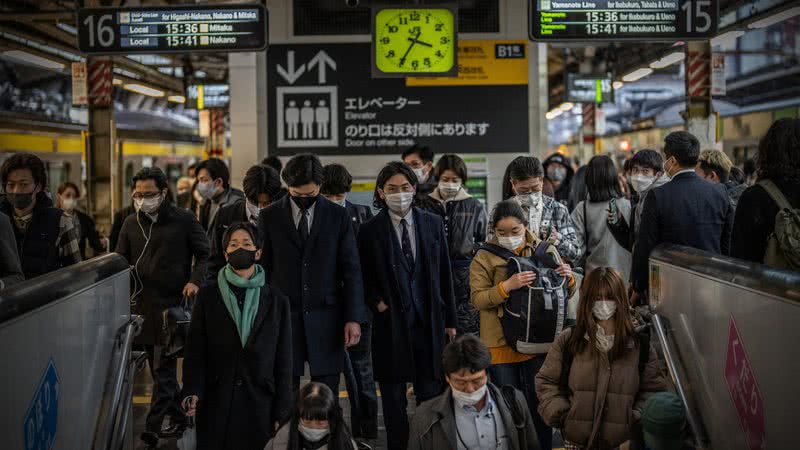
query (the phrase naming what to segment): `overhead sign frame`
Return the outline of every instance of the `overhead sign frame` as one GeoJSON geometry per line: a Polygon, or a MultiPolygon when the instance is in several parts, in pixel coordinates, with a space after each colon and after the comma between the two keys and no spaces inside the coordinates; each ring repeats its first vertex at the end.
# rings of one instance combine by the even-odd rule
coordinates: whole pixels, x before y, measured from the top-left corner
{"type": "Polygon", "coordinates": [[[78,49],[82,54],[93,55],[191,53],[198,52],[245,52],[262,51],[267,48],[269,39],[267,7],[260,3],[243,3],[241,4],[200,4],[165,6],[90,8],[77,9],[76,16],[78,49]],[[233,14],[234,18],[177,20],[173,23],[156,22],[152,21],[130,22],[130,14],[142,14],[160,12],[193,13],[224,13],[233,14]],[[215,44],[210,41],[215,37],[232,37],[239,36],[246,31],[254,38],[255,44],[215,44]],[[139,46],[122,46],[123,39],[155,39],[155,45],[139,46]],[[234,31],[235,25],[253,21],[249,16],[238,19],[236,15],[255,11],[257,15],[254,26],[250,25],[244,30],[234,31]],[[231,30],[211,31],[211,24],[232,26],[231,30]],[[133,27],[143,28],[142,32],[131,33],[133,27]],[[160,30],[161,26],[175,27],[173,29],[160,30]],[[162,38],[176,40],[169,41],[162,38]]]}
{"type": "Polygon", "coordinates": [[[717,34],[719,20],[719,2],[715,0],[529,0],[528,20],[530,40],[544,42],[607,42],[620,41],[665,42],[700,40],[709,40],[717,34]],[[630,27],[641,27],[642,31],[629,31],[630,27]],[[643,30],[652,26],[654,31],[648,32],[643,30]]]}

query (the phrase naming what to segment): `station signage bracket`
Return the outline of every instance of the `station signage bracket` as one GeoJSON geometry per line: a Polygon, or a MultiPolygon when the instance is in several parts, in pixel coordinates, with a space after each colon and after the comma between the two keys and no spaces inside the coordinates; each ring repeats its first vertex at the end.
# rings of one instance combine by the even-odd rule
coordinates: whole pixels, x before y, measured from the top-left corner
{"type": "Polygon", "coordinates": [[[148,54],[210,52],[248,52],[266,50],[268,43],[268,12],[264,4],[254,3],[238,4],[205,4],[128,7],[89,8],[77,10],[77,39],[80,52],[87,55],[148,54]]]}
{"type": "Polygon", "coordinates": [[[708,40],[716,35],[719,21],[719,2],[715,0],[529,0],[529,37],[532,41],[547,42],[611,42],[618,41],[667,42],[701,40],[708,40]]]}

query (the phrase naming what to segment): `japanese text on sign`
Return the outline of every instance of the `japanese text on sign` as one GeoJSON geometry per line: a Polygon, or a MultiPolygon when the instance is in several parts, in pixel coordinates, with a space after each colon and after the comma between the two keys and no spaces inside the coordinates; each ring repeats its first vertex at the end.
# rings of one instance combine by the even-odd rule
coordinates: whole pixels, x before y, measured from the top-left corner
{"type": "Polygon", "coordinates": [[[732,316],[730,321],[728,345],[725,372],[725,378],[736,410],[746,438],[747,446],[750,450],[761,450],[766,448],[766,432],[763,400],[751,365],[746,355],[742,340],[732,316]]]}

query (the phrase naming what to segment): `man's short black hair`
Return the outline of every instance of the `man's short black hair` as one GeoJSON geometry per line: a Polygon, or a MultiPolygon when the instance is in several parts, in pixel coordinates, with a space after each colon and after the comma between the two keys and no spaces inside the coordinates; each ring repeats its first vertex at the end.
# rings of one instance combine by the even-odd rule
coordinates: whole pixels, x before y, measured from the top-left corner
{"type": "Polygon", "coordinates": [[[434,158],[434,153],[430,147],[426,146],[415,145],[402,152],[401,159],[404,161],[409,155],[417,154],[424,163],[433,162],[434,158]]]}
{"type": "Polygon", "coordinates": [[[538,158],[527,156],[519,156],[513,160],[507,167],[502,182],[502,198],[505,200],[514,196],[511,179],[518,181],[523,181],[533,177],[544,177],[544,169],[542,163],[538,158]]]}
{"type": "Polygon", "coordinates": [[[243,188],[246,198],[253,204],[258,204],[258,198],[260,194],[265,193],[269,196],[271,202],[277,198],[281,189],[281,182],[278,173],[273,168],[262,165],[254,165],[248,169],[243,180],[243,188]]]}
{"type": "Polygon", "coordinates": [[[352,190],[352,177],[348,171],[343,165],[337,164],[329,164],[324,167],[324,181],[321,186],[321,193],[327,195],[336,195],[348,193],[352,190]]]}
{"type": "Polygon", "coordinates": [[[135,186],[138,181],[153,180],[160,191],[167,189],[168,185],[167,177],[161,169],[157,167],[144,167],[132,178],[132,185],[135,186]]]}
{"type": "Polygon", "coordinates": [[[443,172],[447,170],[452,171],[461,179],[462,183],[466,183],[468,179],[468,171],[464,160],[459,156],[452,154],[448,154],[442,156],[437,162],[435,169],[436,179],[440,178],[443,172]]]}
{"type": "Polygon", "coordinates": [[[387,181],[394,176],[400,174],[406,177],[411,184],[416,187],[418,184],[418,180],[415,174],[411,168],[402,162],[398,161],[394,161],[386,164],[380,172],[377,178],[376,183],[373,200],[374,207],[378,209],[383,209],[387,208],[387,204],[380,196],[378,190],[383,189],[387,181]]]}
{"type": "Polygon", "coordinates": [[[223,188],[226,189],[229,187],[230,175],[228,167],[222,160],[215,158],[211,158],[201,162],[196,168],[195,175],[199,175],[200,171],[204,169],[207,170],[212,180],[221,179],[223,183],[223,188]]]}
{"type": "Polygon", "coordinates": [[[286,184],[291,187],[297,187],[306,185],[310,183],[321,185],[324,180],[324,174],[323,167],[318,157],[312,154],[299,154],[290,159],[281,173],[281,177],[286,184]]]}
{"type": "Polygon", "coordinates": [[[630,171],[638,167],[645,169],[651,169],[655,172],[663,172],[663,159],[660,153],[655,150],[649,149],[643,149],[636,152],[630,160],[630,171]]]}
{"type": "Polygon", "coordinates": [[[446,375],[455,374],[465,369],[472,373],[476,373],[487,369],[491,364],[491,355],[485,344],[478,338],[472,335],[463,335],[458,337],[444,348],[442,355],[442,369],[446,375]]]}
{"type": "Polygon", "coordinates": [[[735,166],[733,167],[732,167],[729,175],[729,179],[737,184],[741,184],[745,183],[745,176],[743,170],[735,166]]]}
{"type": "Polygon", "coordinates": [[[8,178],[11,172],[22,169],[26,169],[30,170],[35,183],[43,190],[47,187],[47,173],[43,161],[35,155],[28,153],[18,153],[13,155],[4,162],[0,171],[3,187],[7,184],[8,178]]]}
{"type": "Polygon", "coordinates": [[[227,248],[232,236],[235,232],[239,230],[243,230],[249,233],[251,239],[254,244],[257,248],[261,248],[257,241],[257,232],[256,227],[249,222],[236,222],[229,226],[224,233],[222,239],[222,250],[226,251],[227,248]]]}
{"type": "Polygon", "coordinates": [[[674,157],[682,168],[694,168],[697,164],[700,153],[700,144],[697,138],[690,133],[685,131],[674,131],[665,137],[664,154],[668,157],[674,157]]]}
{"type": "Polygon", "coordinates": [[[746,160],[743,165],[743,171],[745,176],[747,177],[755,175],[757,171],[755,160],[751,158],[746,160]]]}
{"type": "Polygon", "coordinates": [[[279,157],[273,155],[267,157],[262,160],[262,165],[265,165],[271,167],[275,170],[280,174],[282,170],[283,165],[279,157]]]}

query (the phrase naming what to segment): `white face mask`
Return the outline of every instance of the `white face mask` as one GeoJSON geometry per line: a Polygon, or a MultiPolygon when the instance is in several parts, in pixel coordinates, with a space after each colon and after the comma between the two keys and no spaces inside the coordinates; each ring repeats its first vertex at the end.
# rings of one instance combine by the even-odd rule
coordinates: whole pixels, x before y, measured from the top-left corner
{"type": "Polygon", "coordinates": [[[163,196],[159,195],[152,198],[134,199],[134,206],[137,211],[141,211],[147,214],[151,215],[157,212],[161,204],[163,196]]]}
{"type": "Polygon", "coordinates": [[[246,210],[248,219],[251,223],[255,224],[257,223],[260,212],[263,208],[261,208],[257,205],[252,204],[246,198],[246,210]]]}
{"type": "Polygon", "coordinates": [[[197,184],[197,191],[202,198],[207,199],[211,199],[216,192],[216,188],[212,180],[208,182],[201,182],[197,184]]]}
{"type": "Polygon", "coordinates": [[[599,320],[608,320],[613,317],[617,309],[617,302],[610,300],[599,300],[595,301],[592,307],[592,312],[595,317],[599,320]]]}
{"type": "Polygon", "coordinates": [[[462,187],[461,183],[450,182],[446,182],[440,181],[438,185],[438,190],[444,195],[448,197],[454,196],[460,191],[462,187]]]}
{"type": "Polygon", "coordinates": [[[497,236],[499,245],[511,251],[514,251],[520,247],[525,243],[525,238],[524,234],[519,236],[497,236]]]}
{"type": "Polygon", "coordinates": [[[471,393],[462,392],[456,389],[451,386],[451,390],[454,401],[459,405],[464,406],[473,406],[479,402],[485,397],[487,390],[487,385],[483,385],[482,387],[471,393]]]}
{"type": "Polygon", "coordinates": [[[302,423],[298,423],[298,430],[306,441],[311,442],[317,442],[321,440],[327,436],[330,432],[328,428],[321,429],[305,427],[302,423]]]}
{"type": "Polygon", "coordinates": [[[541,204],[543,195],[542,192],[534,192],[536,193],[524,194],[515,196],[515,200],[522,206],[533,207],[537,207],[541,204]]]}
{"type": "Polygon", "coordinates": [[[387,194],[385,196],[385,200],[390,210],[398,214],[402,214],[408,211],[413,202],[415,193],[413,192],[399,192],[401,193],[387,194]]]}
{"type": "Polygon", "coordinates": [[[423,167],[418,169],[412,169],[416,176],[417,176],[418,180],[419,183],[423,183],[427,181],[427,176],[423,167]]]}
{"type": "Polygon", "coordinates": [[[77,199],[73,198],[65,198],[67,199],[62,199],[62,209],[66,211],[73,211],[75,208],[77,204],[77,199]]]}
{"type": "Polygon", "coordinates": [[[656,178],[655,176],[633,175],[630,179],[632,185],[634,189],[637,193],[641,193],[645,191],[648,187],[652,185],[656,178]]]}

